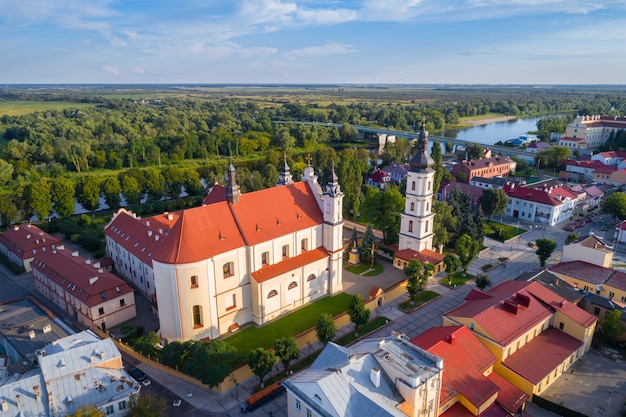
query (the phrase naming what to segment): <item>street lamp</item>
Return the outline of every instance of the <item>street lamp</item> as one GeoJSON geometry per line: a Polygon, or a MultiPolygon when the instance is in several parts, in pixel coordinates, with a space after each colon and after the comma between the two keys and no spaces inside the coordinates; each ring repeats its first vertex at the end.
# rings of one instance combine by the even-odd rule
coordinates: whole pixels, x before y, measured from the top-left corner
{"type": "Polygon", "coordinates": [[[233,378],[235,385],[236,389],[235,394],[236,392],[236,401],[238,401],[238,386],[239,384],[236,378],[233,378]]]}

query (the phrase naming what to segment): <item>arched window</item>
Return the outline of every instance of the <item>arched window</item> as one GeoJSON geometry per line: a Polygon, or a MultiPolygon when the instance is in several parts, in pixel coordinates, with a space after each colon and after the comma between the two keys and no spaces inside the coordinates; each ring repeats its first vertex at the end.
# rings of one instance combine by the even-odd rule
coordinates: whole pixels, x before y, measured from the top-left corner
{"type": "Polygon", "coordinates": [[[283,258],[288,258],[289,256],[289,245],[283,245],[282,248],[282,254],[283,258]]]}
{"type": "Polygon", "coordinates": [[[271,290],[268,294],[267,298],[269,299],[270,298],[277,296],[278,294],[277,290],[271,290]]]}
{"type": "Polygon", "coordinates": [[[294,281],[290,283],[288,287],[288,290],[290,290],[297,287],[298,286],[297,282],[294,281]]]}
{"type": "Polygon", "coordinates": [[[410,205],[410,211],[414,211],[415,210],[415,206],[414,202],[411,202],[410,205]]]}
{"type": "Polygon", "coordinates": [[[312,281],[316,279],[316,276],[313,274],[312,274],[308,276],[307,281],[308,282],[312,281]]]}
{"type": "Polygon", "coordinates": [[[431,183],[432,182],[428,181],[427,188],[428,191],[432,190],[431,189],[431,183]]]}
{"type": "Polygon", "coordinates": [[[198,276],[196,275],[192,276],[191,275],[190,282],[191,288],[198,288],[198,276]]]}
{"type": "Polygon", "coordinates": [[[202,307],[199,305],[194,305],[192,309],[193,320],[193,324],[194,328],[199,328],[203,327],[202,320],[202,307]]]}
{"type": "Polygon", "coordinates": [[[430,222],[426,221],[425,226],[425,232],[428,232],[429,230],[429,223],[430,222]]]}
{"type": "Polygon", "coordinates": [[[232,262],[228,262],[223,265],[223,272],[224,278],[227,278],[234,275],[234,263],[232,262]]]}
{"type": "Polygon", "coordinates": [[[408,230],[408,232],[412,232],[413,230],[413,221],[409,221],[408,230]]]}
{"type": "Polygon", "coordinates": [[[414,191],[416,187],[416,185],[415,181],[413,181],[411,187],[412,190],[414,191]]]}
{"type": "Polygon", "coordinates": [[[427,213],[430,209],[430,204],[428,201],[426,204],[426,211],[427,213]]]}

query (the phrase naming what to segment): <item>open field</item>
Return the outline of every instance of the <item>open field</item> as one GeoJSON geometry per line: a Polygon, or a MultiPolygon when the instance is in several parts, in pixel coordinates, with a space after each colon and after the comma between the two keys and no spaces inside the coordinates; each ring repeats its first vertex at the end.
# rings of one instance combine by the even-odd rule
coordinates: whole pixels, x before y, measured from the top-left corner
{"type": "Polygon", "coordinates": [[[19,115],[31,113],[39,111],[54,110],[61,110],[65,108],[83,108],[93,106],[95,105],[92,103],[75,103],[64,101],[55,102],[53,101],[0,101],[0,115],[18,116],[19,115]]]}

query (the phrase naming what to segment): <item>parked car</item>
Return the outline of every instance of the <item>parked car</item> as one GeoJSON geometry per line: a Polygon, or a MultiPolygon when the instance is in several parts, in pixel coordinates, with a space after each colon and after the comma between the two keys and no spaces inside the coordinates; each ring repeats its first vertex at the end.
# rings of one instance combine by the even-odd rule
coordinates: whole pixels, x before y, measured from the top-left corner
{"type": "Polygon", "coordinates": [[[128,372],[135,380],[140,382],[146,379],[147,375],[140,370],[141,369],[135,368],[131,368],[128,372]]]}

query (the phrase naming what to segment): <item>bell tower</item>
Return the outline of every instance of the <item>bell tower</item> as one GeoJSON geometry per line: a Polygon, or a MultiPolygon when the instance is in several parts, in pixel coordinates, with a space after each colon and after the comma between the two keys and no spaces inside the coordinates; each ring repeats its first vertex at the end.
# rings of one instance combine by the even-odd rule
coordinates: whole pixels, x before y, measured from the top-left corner
{"type": "Polygon", "coordinates": [[[428,133],[423,122],[421,129],[416,153],[409,162],[409,168],[407,176],[406,201],[404,211],[401,215],[401,223],[399,235],[399,250],[409,249],[419,252],[425,249],[432,250],[434,214],[432,212],[434,174],[434,160],[428,155],[428,133]]]}

